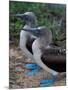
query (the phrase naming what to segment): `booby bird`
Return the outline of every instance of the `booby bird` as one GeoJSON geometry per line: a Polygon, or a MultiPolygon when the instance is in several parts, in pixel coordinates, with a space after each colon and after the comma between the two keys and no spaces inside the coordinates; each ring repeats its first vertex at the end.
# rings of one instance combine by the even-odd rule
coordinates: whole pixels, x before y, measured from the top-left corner
{"type": "Polygon", "coordinates": [[[36,28],[37,26],[37,21],[36,17],[33,12],[26,12],[23,14],[17,14],[13,16],[20,18],[24,21],[25,24],[23,28],[20,33],[20,41],[19,45],[21,49],[22,51],[23,49],[23,51],[27,56],[28,57],[32,60],[34,60],[33,55],[31,54],[33,54],[32,50],[31,46],[32,48],[32,44],[33,42],[36,38],[37,37],[33,35],[28,32],[24,31],[24,29],[28,30],[26,29],[36,28]]]}
{"type": "Polygon", "coordinates": [[[32,45],[33,55],[36,63],[45,70],[46,70],[53,75],[56,75],[54,76],[58,75],[59,72],[66,72],[66,62],[65,49],[54,45],[51,45],[52,41],[52,34],[50,30],[45,27],[39,27],[35,29],[30,30],[32,29],[28,30],[24,30],[30,32],[32,34],[37,36],[37,38],[33,43],[32,45]]]}
{"type": "Polygon", "coordinates": [[[39,27],[37,25],[37,21],[36,17],[33,12],[27,12],[23,14],[21,14],[15,15],[22,18],[25,22],[26,23],[24,27],[23,26],[23,30],[21,30],[20,37],[20,47],[26,54],[26,55],[36,62],[39,66],[50,73],[55,76],[58,75],[59,72],[65,72],[66,70],[66,62],[65,53],[65,49],[63,49],[60,47],[55,46],[51,45],[52,41],[52,34],[50,30],[45,27],[41,27],[43,26],[39,27]],[[29,42],[28,44],[26,43],[29,42]]]}

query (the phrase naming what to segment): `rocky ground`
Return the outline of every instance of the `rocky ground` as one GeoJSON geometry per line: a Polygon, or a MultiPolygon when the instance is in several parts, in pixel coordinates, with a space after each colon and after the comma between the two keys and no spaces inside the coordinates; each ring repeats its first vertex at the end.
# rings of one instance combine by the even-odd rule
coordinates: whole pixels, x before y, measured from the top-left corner
{"type": "MultiPolygon", "coordinates": [[[[45,79],[51,78],[51,75],[46,71],[42,69],[40,69],[38,73],[36,75],[32,76],[28,76],[25,74],[31,70],[27,70],[26,67],[25,69],[23,65],[27,63],[34,63],[34,62],[24,55],[24,54],[18,47],[10,46],[9,55],[9,88],[15,89],[18,88],[16,89],[21,88],[35,88],[33,87],[37,88],[35,87],[40,87],[39,79],[40,80],[44,79],[47,78],[45,79]]],[[[61,80],[56,81],[53,85],[50,86],[64,86],[65,84],[65,78],[64,78],[61,80]]]]}

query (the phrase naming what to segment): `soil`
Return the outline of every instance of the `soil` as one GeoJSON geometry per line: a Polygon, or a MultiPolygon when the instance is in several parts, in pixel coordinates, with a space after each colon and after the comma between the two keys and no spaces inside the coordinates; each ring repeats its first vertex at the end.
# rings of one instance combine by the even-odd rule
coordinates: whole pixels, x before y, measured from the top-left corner
{"type": "MultiPolygon", "coordinates": [[[[29,63],[36,63],[30,59],[25,55],[23,51],[21,51],[18,47],[14,46],[10,46],[9,53],[9,88],[16,89],[20,88],[18,89],[23,88],[35,88],[40,87],[40,82],[39,81],[43,79],[50,79],[51,78],[51,74],[41,68],[40,69],[36,75],[32,76],[28,76],[25,74],[31,70],[26,70],[28,69],[24,68],[24,64],[29,63]]],[[[58,80],[52,85],[50,86],[65,86],[66,84],[66,78],[65,77],[60,80],[58,80]]]]}

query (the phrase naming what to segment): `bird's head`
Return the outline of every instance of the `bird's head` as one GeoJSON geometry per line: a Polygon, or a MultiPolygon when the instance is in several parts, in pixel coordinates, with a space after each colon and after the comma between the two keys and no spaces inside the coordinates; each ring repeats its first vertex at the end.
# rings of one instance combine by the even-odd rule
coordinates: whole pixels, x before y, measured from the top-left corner
{"type": "Polygon", "coordinates": [[[22,14],[16,14],[15,16],[22,19],[27,25],[31,25],[29,24],[33,25],[37,24],[37,19],[34,13],[32,12],[26,12],[22,14]]]}

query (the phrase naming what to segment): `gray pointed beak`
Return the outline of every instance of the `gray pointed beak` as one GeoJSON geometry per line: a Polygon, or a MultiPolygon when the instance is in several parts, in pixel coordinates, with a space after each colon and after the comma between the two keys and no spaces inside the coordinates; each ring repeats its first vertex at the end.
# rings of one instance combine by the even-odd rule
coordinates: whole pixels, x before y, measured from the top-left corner
{"type": "Polygon", "coordinates": [[[35,35],[40,34],[40,30],[37,28],[31,28],[29,29],[22,29],[25,31],[29,32],[33,34],[37,34],[35,35]]]}
{"type": "Polygon", "coordinates": [[[24,14],[11,14],[13,15],[9,15],[11,16],[19,18],[23,18],[24,16],[24,14]]]}
{"type": "Polygon", "coordinates": [[[15,14],[16,17],[23,17],[25,15],[23,14],[15,14]]]}
{"type": "Polygon", "coordinates": [[[25,29],[23,28],[24,31],[32,32],[36,32],[37,28],[35,28],[25,29]]]}
{"type": "Polygon", "coordinates": [[[23,29],[24,31],[31,32],[36,32],[32,29],[23,29]]]}

